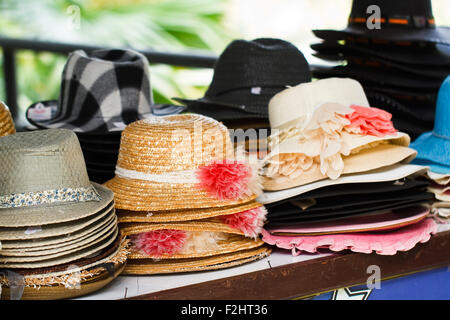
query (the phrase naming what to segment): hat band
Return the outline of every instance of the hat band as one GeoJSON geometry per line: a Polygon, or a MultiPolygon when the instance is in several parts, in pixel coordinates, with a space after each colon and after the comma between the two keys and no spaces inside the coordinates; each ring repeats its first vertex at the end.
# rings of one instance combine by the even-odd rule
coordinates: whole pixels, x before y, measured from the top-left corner
{"type": "Polygon", "coordinates": [[[151,174],[127,169],[117,166],[115,172],[116,175],[123,178],[142,180],[163,183],[169,183],[186,184],[184,183],[194,184],[199,182],[196,175],[196,169],[192,170],[176,171],[172,172],[168,172],[161,174],[151,174]]]}
{"type": "MultiPolygon", "coordinates": [[[[435,20],[433,17],[417,16],[402,16],[394,15],[396,16],[382,17],[373,19],[373,23],[378,23],[386,25],[406,27],[421,28],[435,28],[435,20]]],[[[366,24],[368,19],[364,17],[350,17],[348,20],[349,24],[353,24],[357,25],[366,24]]]]}
{"type": "Polygon", "coordinates": [[[66,188],[42,191],[21,193],[5,195],[0,196],[0,208],[13,208],[33,206],[56,203],[71,202],[99,201],[102,199],[93,186],[88,187],[72,188],[66,188]]]}

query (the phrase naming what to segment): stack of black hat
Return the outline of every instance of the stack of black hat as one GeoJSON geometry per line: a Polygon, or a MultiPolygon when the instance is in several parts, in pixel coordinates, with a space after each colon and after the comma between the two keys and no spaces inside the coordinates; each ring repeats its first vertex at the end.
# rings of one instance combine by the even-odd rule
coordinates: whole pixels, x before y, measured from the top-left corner
{"type": "Polygon", "coordinates": [[[430,0],[393,1],[389,0],[354,0],[347,28],[343,30],[313,30],[314,34],[323,41],[310,46],[316,51],[315,56],[330,61],[343,61],[342,65],[331,67],[319,67],[312,71],[315,78],[342,77],[351,77],[362,83],[371,105],[384,109],[392,113],[395,127],[401,131],[409,133],[413,139],[422,133],[433,129],[437,93],[441,83],[450,72],[450,27],[436,27],[430,0]]]}
{"type": "Polygon", "coordinates": [[[88,55],[82,50],[73,51],[69,56],[62,74],[62,79],[59,100],[44,101],[33,104],[27,109],[27,118],[30,123],[39,129],[60,128],[72,129],[77,135],[84,155],[90,180],[101,183],[113,178],[119,151],[121,132],[128,124],[139,119],[181,112],[185,108],[181,107],[154,104],[150,84],[149,63],[145,56],[132,50],[107,49],[94,51],[88,55]]]}

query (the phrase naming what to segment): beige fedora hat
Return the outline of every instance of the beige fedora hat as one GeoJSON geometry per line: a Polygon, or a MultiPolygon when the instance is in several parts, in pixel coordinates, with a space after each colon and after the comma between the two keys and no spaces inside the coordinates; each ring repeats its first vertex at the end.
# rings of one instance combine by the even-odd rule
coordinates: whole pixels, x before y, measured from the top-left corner
{"type": "Polygon", "coordinates": [[[3,248],[10,243],[10,247],[23,247],[23,243],[26,246],[36,246],[48,244],[55,244],[69,240],[78,234],[93,227],[97,227],[105,218],[115,216],[114,204],[110,203],[108,206],[94,215],[83,218],[79,220],[40,226],[22,227],[13,228],[13,227],[0,228],[0,241],[2,241],[3,248]]]}
{"type": "Polygon", "coordinates": [[[96,254],[113,243],[120,235],[117,227],[110,232],[89,244],[86,244],[67,251],[42,256],[12,257],[0,256],[0,265],[2,268],[15,269],[30,269],[50,267],[68,263],[96,254]]]}
{"type": "Polygon", "coordinates": [[[94,215],[109,205],[113,199],[113,193],[106,187],[89,182],[83,155],[77,137],[72,131],[63,129],[51,129],[42,131],[22,132],[0,138],[0,227],[21,227],[40,226],[77,220],[94,215]]]}
{"type": "Polygon", "coordinates": [[[54,244],[43,246],[8,249],[3,246],[0,252],[0,259],[3,257],[22,257],[26,258],[31,257],[44,257],[48,255],[59,254],[63,255],[72,250],[72,252],[81,248],[86,245],[90,245],[100,241],[103,236],[111,235],[117,228],[117,217],[113,216],[111,220],[106,224],[97,229],[93,232],[79,238],[62,243],[54,244]]]}
{"type": "Polygon", "coordinates": [[[235,157],[234,150],[227,128],[216,120],[201,115],[191,114],[184,114],[139,120],[127,126],[122,133],[119,155],[116,170],[116,176],[104,185],[113,190],[116,208],[133,211],[148,211],[152,212],[185,209],[216,208],[227,207],[247,203],[256,198],[261,188],[258,174],[251,166],[235,157]]]}
{"type": "Polygon", "coordinates": [[[16,132],[13,120],[10,112],[8,108],[4,103],[0,101],[0,137],[12,134],[16,132]]]}
{"type": "Polygon", "coordinates": [[[80,259],[74,262],[52,267],[32,269],[15,269],[13,273],[10,271],[0,270],[0,284],[2,287],[1,300],[8,300],[12,298],[11,293],[16,295],[14,298],[25,300],[48,300],[72,298],[88,294],[100,289],[105,286],[117,277],[123,270],[125,266],[128,253],[129,240],[118,238],[115,242],[95,256],[80,259]],[[17,287],[24,290],[19,297],[17,296],[17,287]],[[12,292],[10,285],[14,283],[16,292],[12,292]]]}
{"type": "Polygon", "coordinates": [[[269,153],[265,159],[265,167],[263,185],[264,189],[272,191],[286,189],[329,178],[334,180],[343,174],[364,172],[392,165],[401,162],[410,162],[417,153],[409,147],[410,138],[407,134],[396,131],[391,121],[391,115],[384,110],[370,107],[361,84],[355,80],[343,78],[329,78],[288,88],[274,96],[269,103],[269,115],[272,133],[269,139],[269,153]]]}

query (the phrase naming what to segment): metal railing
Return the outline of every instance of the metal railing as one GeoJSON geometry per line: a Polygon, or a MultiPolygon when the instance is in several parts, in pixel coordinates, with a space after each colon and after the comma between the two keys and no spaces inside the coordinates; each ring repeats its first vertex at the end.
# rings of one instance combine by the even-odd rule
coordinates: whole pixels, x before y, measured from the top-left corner
{"type": "MultiPolygon", "coordinates": [[[[37,52],[44,51],[62,54],[67,54],[75,50],[82,49],[88,53],[94,50],[109,48],[104,46],[96,46],[80,44],[54,42],[31,39],[17,39],[0,36],[0,46],[3,50],[3,69],[6,98],[6,103],[9,107],[14,119],[17,119],[18,114],[17,95],[17,82],[17,78],[15,54],[19,50],[31,50],[37,52]]],[[[177,66],[201,68],[213,68],[215,62],[217,57],[213,55],[193,53],[169,53],[150,50],[139,50],[133,49],[140,52],[147,57],[151,64],[165,64],[177,66]]]]}

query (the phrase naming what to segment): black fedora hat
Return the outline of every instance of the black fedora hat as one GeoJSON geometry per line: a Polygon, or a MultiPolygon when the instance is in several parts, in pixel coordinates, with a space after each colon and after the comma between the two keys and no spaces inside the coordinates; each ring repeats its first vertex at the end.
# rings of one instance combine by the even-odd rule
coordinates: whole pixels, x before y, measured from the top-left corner
{"type": "Polygon", "coordinates": [[[29,107],[26,113],[28,121],[39,129],[60,128],[70,129],[78,133],[88,132],[101,134],[116,131],[122,131],[126,125],[136,120],[152,116],[153,97],[150,84],[149,63],[146,57],[140,53],[129,49],[105,49],[103,50],[96,50],[88,54],[81,50],[74,51],[69,55],[63,71],[60,91],[59,100],[43,101],[35,103],[29,107]]]}
{"type": "Polygon", "coordinates": [[[240,40],[235,40],[230,43],[220,56],[215,65],[213,79],[203,98],[193,100],[177,98],[173,99],[187,105],[190,111],[206,115],[219,120],[248,119],[248,118],[261,119],[268,119],[268,103],[271,97],[289,86],[311,81],[309,65],[302,53],[291,43],[278,39],[262,38],[250,41],[240,40]]]}
{"type": "Polygon", "coordinates": [[[403,70],[397,70],[393,69],[387,70],[383,68],[371,67],[364,66],[348,65],[343,66],[339,65],[334,67],[318,67],[314,69],[313,76],[319,78],[319,79],[331,77],[349,77],[358,80],[365,86],[369,83],[392,87],[411,89],[434,91],[437,91],[441,82],[442,84],[442,79],[437,77],[423,77],[412,74],[403,70]]]}
{"type": "Polygon", "coordinates": [[[343,30],[313,30],[313,32],[318,38],[329,40],[344,40],[349,36],[359,36],[371,38],[388,40],[394,42],[415,42],[434,43],[450,45],[450,28],[446,27],[436,27],[432,9],[431,0],[410,0],[406,1],[388,0],[353,0],[352,9],[350,14],[348,26],[343,30]],[[368,19],[373,13],[367,13],[369,7],[375,5],[379,7],[381,16],[372,21],[380,23],[380,28],[369,29],[367,25],[368,19]]]}
{"type": "Polygon", "coordinates": [[[429,131],[433,129],[435,109],[433,108],[412,108],[401,103],[389,95],[371,89],[365,88],[365,92],[371,106],[375,106],[391,113],[394,126],[400,131],[409,134],[412,140],[416,139],[421,134],[429,131]]]}
{"type": "Polygon", "coordinates": [[[418,76],[429,77],[439,79],[439,81],[443,81],[450,72],[450,67],[445,68],[444,66],[417,66],[404,64],[387,60],[383,58],[363,54],[362,55],[347,53],[336,55],[331,55],[316,53],[312,55],[327,61],[347,61],[348,66],[364,66],[378,68],[382,68],[388,72],[397,70],[411,74],[411,76],[418,76]]]}
{"type": "Polygon", "coordinates": [[[380,45],[363,45],[346,41],[345,45],[335,41],[324,41],[324,42],[312,44],[310,47],[319,54],[326,55],[331,60],[340,60],[343,55],[356,55],[360,56],[365,55],[379,58],[406,65],[419,66],[450,67],[450,46],[437,44],[432,46],[420,47],[414,47],[414,49],[408,46],[402,47],[398,46],[380,45]]]}

